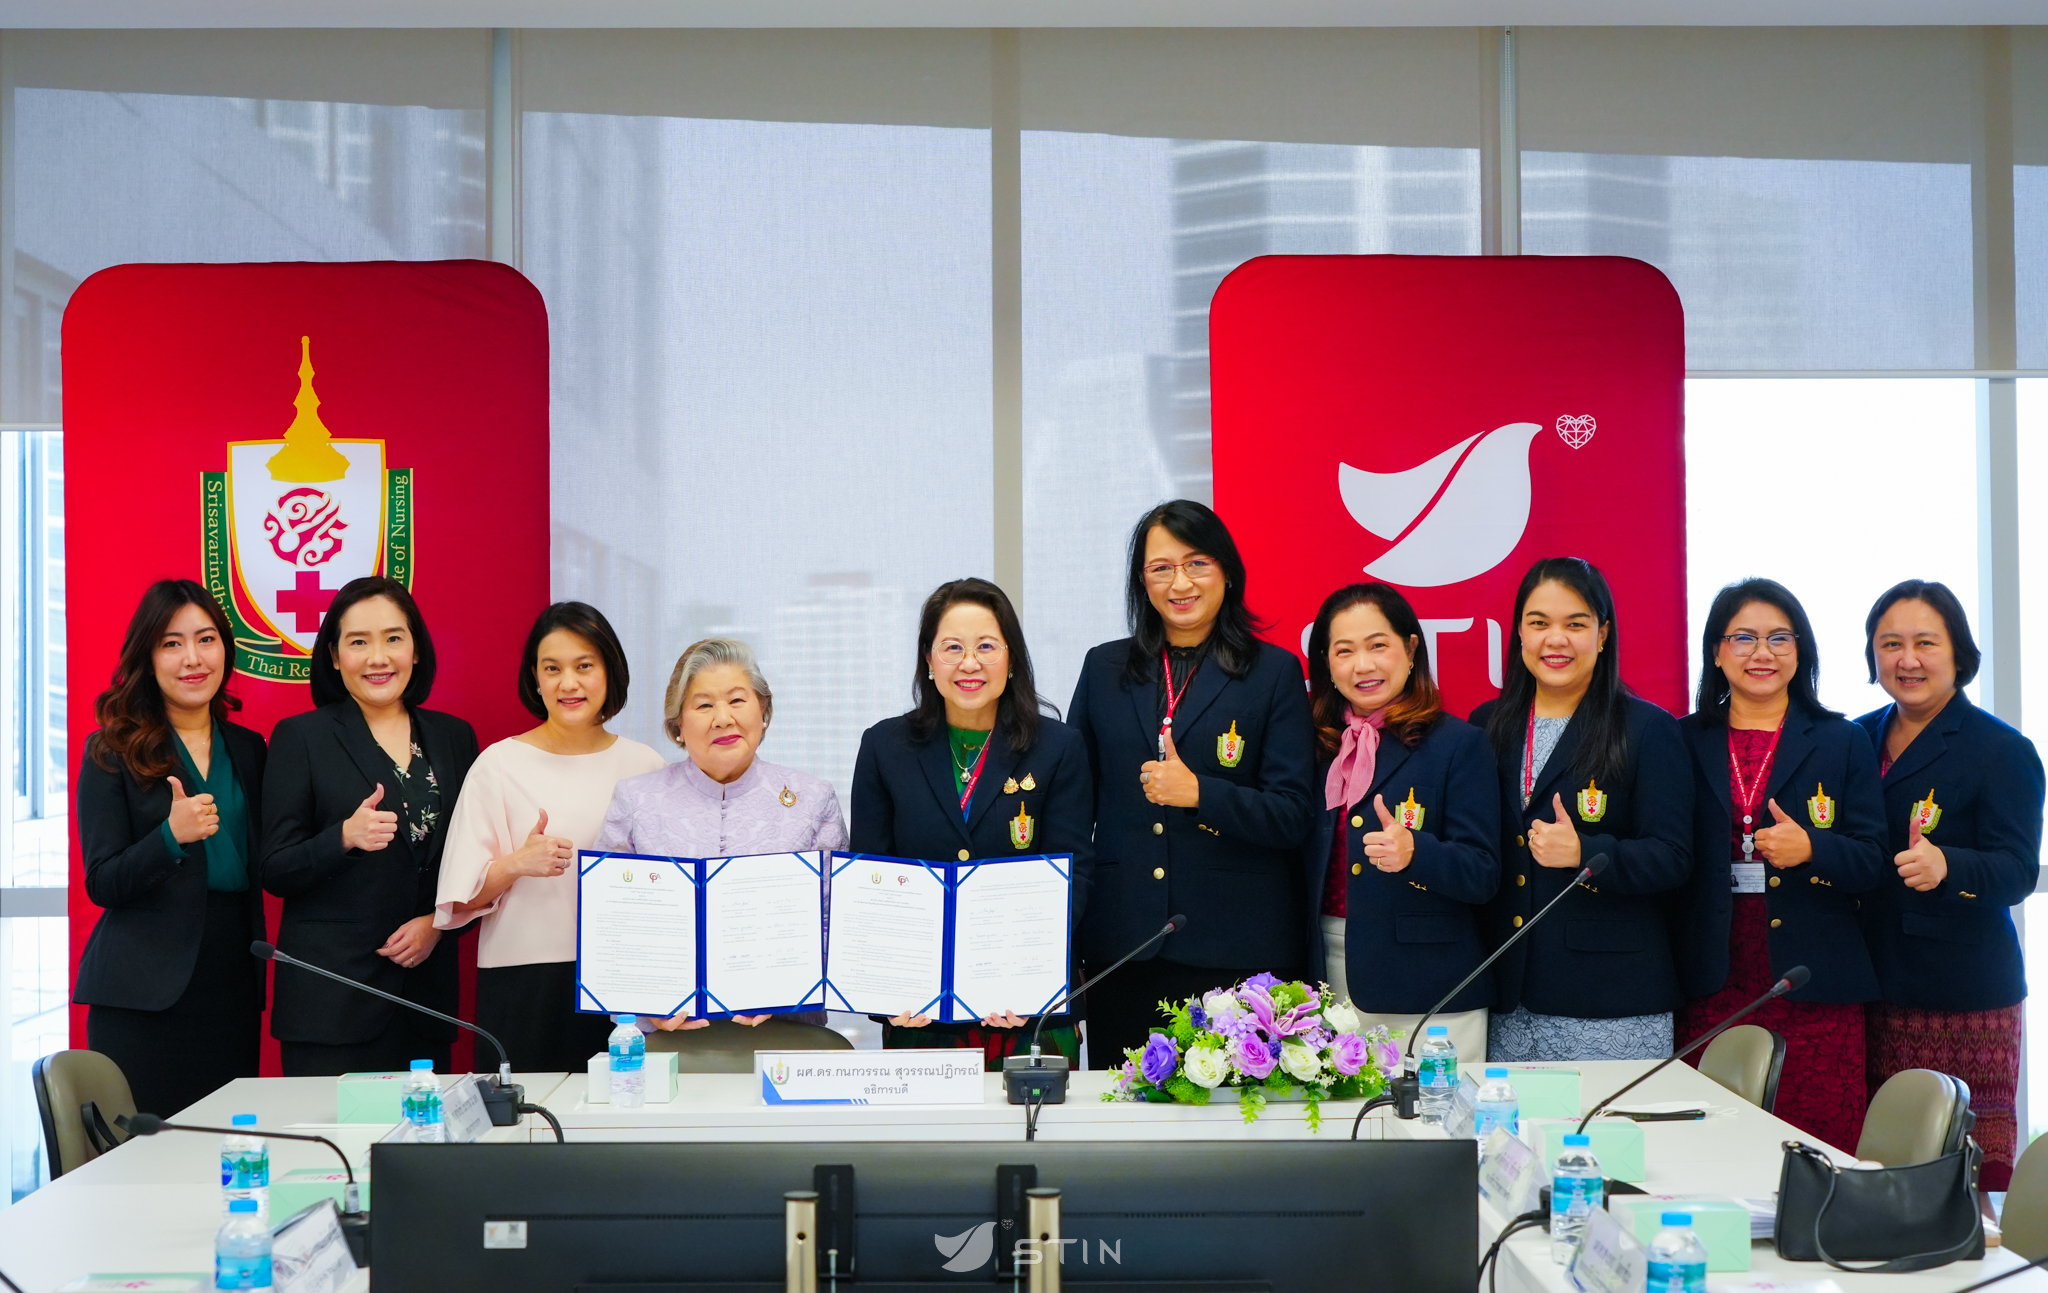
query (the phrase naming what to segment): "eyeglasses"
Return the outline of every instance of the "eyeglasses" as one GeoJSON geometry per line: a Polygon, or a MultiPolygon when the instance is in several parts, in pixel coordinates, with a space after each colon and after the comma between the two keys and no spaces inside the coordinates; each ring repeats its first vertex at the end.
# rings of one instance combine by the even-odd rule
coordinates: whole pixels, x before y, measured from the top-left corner
{"type": "Polygon", "coordinates": [[[1202,582],[1218,573],[1220,565],[1212,559],[1198,555],[1178,564],[1162,560],[1150,563],[1143,568],[1146,581],[1156,584],[1171,583],[1176,572],[1183,572],[1191,581],[1202,582]]]}
{"type": "Polygon", "coordinates": [[[1754,653],[1760,643],[1767,644],[1772,654],[1786,654],[1796,649],[1797,635],[1790,632],[1779,632],[1760,638],[1755,634],[1739,633],[1722,635],[1721,640],[1729,644],[1732,654],[1738,658],[1748,657],[1754,653]]]}
{"type": "MultiPolygon", "coordinates": [[[[963,643],[948,642],[934,648],[934,656],[941,662],[949,666],[957,666],[967,658],[967,650],[963,643]]],[[[986,664],[1004,656],[1008,650],[1006,644],[992,639],[976,643],[974,650],[976,658],[986,664]]]]}

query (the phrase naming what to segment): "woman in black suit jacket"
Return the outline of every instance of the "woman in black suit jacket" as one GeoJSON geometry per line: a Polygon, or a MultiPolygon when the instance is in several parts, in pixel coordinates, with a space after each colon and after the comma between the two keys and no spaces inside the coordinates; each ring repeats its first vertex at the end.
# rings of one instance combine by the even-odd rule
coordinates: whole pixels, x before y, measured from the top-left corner
{"type": "Polygon", "coordinates": [[[1689,1001],[1679,1033],[1690,1040],[1759,996],[1794,966],[1806,965],[1812,978],[1804,987],[1748,1016],[1748,1022],[1780,1032],[1788,1044],[1776,1115],[1833,1146],[1856,1145],[1864,1108],[1864,1001],[1876,996],[1877,982],[1858,924],[1858,899],[1881,879],[1882,813],[1874,758],[1861,731],[1819,703],[1816,637],[1798,600],[1775,580],[1749,579],[1723,589],[1707,613],[1695,712],[1679,723],[1694,761],[1694,873],[1673,909],[1681,975],[1689,1001]]]}
{"type": "MultiPolygon", "coordinates": [[[[457,944],[434,928],[435,897],[446,821],[479,748],[472,726],[459,718],[421,708],[432,686],[435,664],[431,640],[410,593],[392,579],[367,577],[344,584],[322,621],[312,654],[314,712],[285,719],[275,727],[265,798],[264,886],[284,899],[278,942],[280,951],[446,1013],[457,1007],[457,944]]],[[[271,1022],[288,1077],[406,1069],[413,1058],[431,1058],[437,1071],[448,1070],[453,1026],[281,964],[271,1022]]]]}
{"type": "Polygon", "coordinates": [[[1486,730],[1496,756],[1503,817],[1503,882],[1489,910],[1490,944],[1497,947],[1568,886],[1582,864],[1606,853],[1612,864],[1596,881],[1583,885],[1496,965],[1497,1004],[1489,1025],[1489,1058],[1495,1062],[1668,1057],[1672,1048],[1673,1012],[1682,998],[1665,920],[1667,896],[1691,874],[1691,768],[1674,719],[1662,709],[1632,696],[1620,679],[1614,604],[1604,575],[1580,558],[1551,558],[1532,566],[1516,594],[1518,646],[1504,661],[1504,694],[1474,711],[1470,721],[1486,730]]]}
{"type": "MultiPolygon", "coordinates": [[[[1309,639],[1310,702],[1315,718],[1325,806],[1305,852],[1307,893],[1315,898],[1307,928],[1311,972],[1364,1014],[1364,1025],[1385,1025],[1399,1036],[1483,960],[1482,911],[1499,886],[1500,803],[1492,753],[1481,731],[1445,714],[1430,669],[1427,644],[1414,611],[1398,591],[1379,583],[1350,585],[1324,600],[1309,639]]],[[[1468,986],[1440,1015],[1461,1055],[1483,1059],[1493,983],[1489,973],[1468,986]]]]}
{"type": "Polygon", "coordinates": [[[1968,1082],[1985,1157],[1979,1186],[1987,1192],[2008,1189],[2017,1147],[2016,1101],[2026,974],[2010,911],[2034,892],[2038,880],[2044,792],[2043,764],[2031,740],[1976,705],[1960,690],[1975,677],[1982,658],[1954,592],[1934,581],[1909,580],[1885,592],[1866,621],[1866,659],[1873,677],[1895,702],[1857,719],[1880,762],[1885,823],[1881,880],[1862,906],[1863,927],[1876,967],[1880,998],[1867,1008],[1867,1082],[1871,1093],[1895,1072],[1920,1066],[1951,1074],[1968,1082]]]}
{"type": "MultiPolygon", "coordinates": [[[[863,735],[852,784],[852,850],[924,861],[957,861],[1062,853],[1073,854],[1071,921],[1077,923],[1086,904],[1091,864],[1092,786],[1080,738],[1064,722],[1042,715],[1022,627],[1007,596],[993,583],[971,577],[941,585],[924,604],[919,627],[918,708],[870,727],[863,735]]],[[[978,1047],[992,1069],[1021,1045],[1031,1014],[1048,1001],[1004,1002],[979,1024],[936,1024],[924,1015],[900,1015],[885,1024],[885,1046],[978,1047]]],[[[1076,1060],[1079,1044],[1068,1013],[1047,1016],[1042,1041],[1076,1060]]]]}
{"type": "Polygon", "coordinates": [[[129,626],[112,683],[95,701],[100,729],[89,738],[77,783],[77,820],[88,898],[104,909],[81,955],[73,1000],[88,1005],[88,1045],[114,1059],[126,1076],[139,1109],[171,1116],[235,1078],[259,1075],[263,969],[247,947],[265,935],[262,899],[255,868],[266,749],[260,735],[227,720],[240,703],[223,688],[232,663],[231,627],[216,601],[196,581],[162,580],[148,588],[129,626]]]}
{"type": "Polygon", "coordinates": [[[1105,968],[1159,932],[1173,914],[1186,914],[1189,926],[1152,946],[1087,995],[1091,1065],[1113,1069],[1162,1022],[1157,1002],[1182,999],[1267,971],[1289,980],[1306,972],[1306,911],[1299,852],[1314,824],[1314,737],[1300,661],[1290,651],[1258,640],[1245,599],[1245,568],[1228,530],[1206,505],[1177,499],[1141,517],[1130,542],[1127,605],[1133,636],[1094,647],[1085,659],[1067,719],[1085,742],[1095,783],[1096,874],[1082,935],[1082,958],[1090,968],[1105,968]]]}

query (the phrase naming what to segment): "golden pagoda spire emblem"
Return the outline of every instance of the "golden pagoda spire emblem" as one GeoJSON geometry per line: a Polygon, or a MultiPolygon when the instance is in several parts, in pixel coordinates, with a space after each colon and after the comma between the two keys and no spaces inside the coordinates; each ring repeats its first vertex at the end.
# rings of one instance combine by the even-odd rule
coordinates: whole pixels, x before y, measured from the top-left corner
{"type": "Polygon", "coordinates": [[[267,466],[273,479],[282,482],[313,483],[341,480],[349,469],[349,460],[331,444],[332,436],[316,412],[320,402],[313,388],[314,370],[310,360],[310,337],[302,336],[302,360],[298,370],[300,385],[294,402],[297,414],[283,436],[284,446],[268,460],[267,466]]]}

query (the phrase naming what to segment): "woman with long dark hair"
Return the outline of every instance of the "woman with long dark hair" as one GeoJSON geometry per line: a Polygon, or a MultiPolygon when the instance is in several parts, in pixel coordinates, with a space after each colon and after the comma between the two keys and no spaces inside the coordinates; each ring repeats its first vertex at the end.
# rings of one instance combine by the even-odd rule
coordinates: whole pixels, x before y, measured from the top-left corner
{"type": "Polygon", "coordinates": [[[80,959],[73,1001],[88,1005],[87,1044],[120,1065],[140,1109],[172,1115],[236,1078],[257,1076],[264,991],[261,963],[249,955],[248,944],[264,937],[264,917],[256,867],[266,748],[260,735],[228,719],[241,705],[225,688],[234,649],[229,622],[214,598],[195,581],[166,579],[148,587],[130,622],[110,685],[94,702],[99,729],[89,737],[77,782],[77,821],[87,896],[103,909],[80,959]]]}
{"type": "MultiPolygon", "coordinates": [[[[411,592],[393,579],[372,575],[344,583],[324,615],[313,646],[311,688],[317,710],[282,720],[274,729],[264,803],[263,882],[284,900],[278,939],[280,950],[330,971],[449,1014],[457,1008],[457,942],[434,926],[438,877],[448,818],[479,749],[474,730],[464,719],[424,708],[437,667],[432,641],[411,592]]],[[[449,1069],[453,1026],[288,966],[278,967],[270,1031],[280,1041],[285,1076],[326,1076],[348,1072],[405,1070],[413,1059],[431,1058],[438,1073],[449,1069]]]]}
{"type": "MultiPolygon", "coordinates": [[[[1323,807],[1306,851],[1306,893],[1320,897],[1308,925],[1311,972],[1363,1014],[1365,1023],[1404,1032],[1484,957],[1482,915],[1499,882],[1500,806],[1491,750],[1479,729],[1446,714],[1431,673],[1427,642],[1415,612],[1400,592],[1383,583],[1349,585],[1325,598],[1312,627],[1308,647],[1310,702],[1315,721],[1323,807]]],[[[1489,974],[1470,985],[1438,1015],[1462,1056],[1483,1057],[1493,984],[1489,974]]]]}
{"type": "MultiPolygon", "coordinates": [[[[913,710],[873,725],[863,734],[852,784],[851,846],[854,851],[925,861],[965,861],[1042,854],[1073,854],[1073,920],[1078,921],[1086,902],[1091,868],[1092,785],[1084,747],[1071,727],[1042,712],[1028,649],[1016,611],[999,586],[969,577],[943,584],[928,597],[920,614],[913,710]]],[[[924,1015],[899,1015],[885,1025],[885,1045],[892,1047],[963,1047],[979,1049],[992,1070],[1022,1043],[1028,1014],[1046,1002],[1006,1002],[977,1024],[936,1024],[924,1015]]],[[[1069,1014],[1048,1015],[1042,1041],[1076,1060],[1079,1044],[1069,1014]]]]}
{"type": "Polygon", "coordinates": [[[1615,606],[1605,576],[1582,558],[1538,560],[1525,575],[1515,600],[1516,644],[1505,654],[1502,695],[1477,707],[1470,720],[1485,729],[1495,752],[1503,815],[1503,882],[1490,909],[1491,941],[1496,947],[1567,887],[1583,864],[1604,853],[1612,863],[1604,874],[1565,898],[1560,908],[1496,964],[1497,1002],[1489,1026],[1489,1059],[1497,1062],[1664,1057],[1672,1051],[1673,1014],[1682,997],[1665,918],[1666,896],[1691,874],[1691,768],[1673,717],[1631,693],[1621,679],[1615,606]]]}
{"type": "Polygon", "coordinates": [[[1256,638],[1257,621],[1246,603],[1246,569],[1226,525],[1203,503],[1176,499],[1141,516],[1130,538],[1126,596],[1131,635],[1089,650],[1067,719],[1083,738],[1095,776],[1096,880],[1081,938],[1084,963],[1102,969],[1155,935],[1176,913],[1188,916],[1188,927],[1153,945],[1089,994],[1090,1064],[1113,1069],[1161,1023],[1157,1002],[1183,999],[1265,971],[1290,980],[1307,971],[1306,916],[1299,852],[1314,826],[1314,734],[1300,662],[1292,652],[1256,638]]]}
{"type": "Polygon", "coordinates": [[[1748,1022],[1780,1032],[1788,1043],[1776,1115],[1834,1146],[1855,1146],[1865,1105],[1863,1005],[1877,995],[1877,978],[1858,926],[1858,896],[1877,886],[1882,874],[1882,807],[1874,755],[1862,730],[1819,702],[1817,642],[1804,608],[1789,590],[1771,579],[1751,578],[1722,588],[1706,615],[1695,711],[1679,723],[1694,764],[1694,873],[1673,909],[1680,972],[1687,1003],[1681,1035],[1692,1038],[1763,993],[1794,965],[1806,965],[1812,977],[1804,987],[1748,1016],[1748,1022]]]}

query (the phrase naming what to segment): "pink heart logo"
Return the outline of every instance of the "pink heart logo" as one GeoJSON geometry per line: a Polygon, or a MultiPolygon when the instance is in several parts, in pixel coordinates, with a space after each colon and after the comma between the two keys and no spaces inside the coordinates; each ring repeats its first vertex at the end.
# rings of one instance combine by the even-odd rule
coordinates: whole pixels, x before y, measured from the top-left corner
{"type": "Polygon", "coordinates": [[[1556,425],[1557,432],[1567,445],[1575,450],[1581,448],[1593,438],[1596,430],[1596,421],[1592,415],[1568,415],[1558,418],[1556,425]]]}

